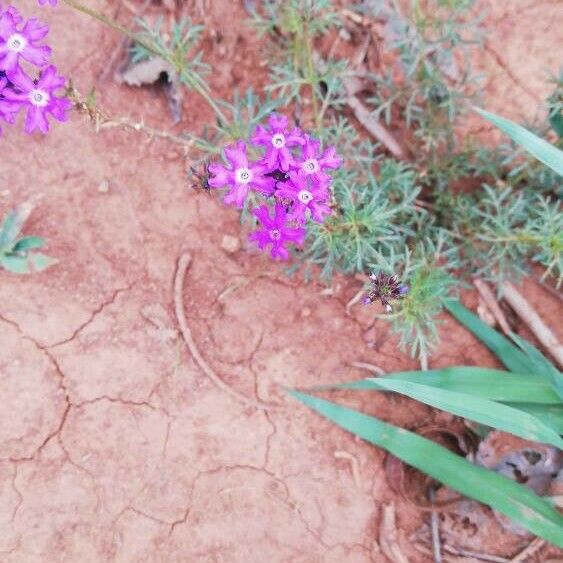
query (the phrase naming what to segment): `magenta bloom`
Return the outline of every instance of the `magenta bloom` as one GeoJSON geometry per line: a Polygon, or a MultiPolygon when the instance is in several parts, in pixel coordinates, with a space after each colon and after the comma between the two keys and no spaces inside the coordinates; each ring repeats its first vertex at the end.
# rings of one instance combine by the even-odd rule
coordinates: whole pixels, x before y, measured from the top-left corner
{"type": "Polygon", "coordinates": [[[230,168],[214,163],[209,165],[209,172],[214,176],[209,179],[209,186],[215,188],[228,187],[229,191],[223,200],[227,204],[233,204],[238,207],[242,207],[250,189],[254,189],[263,194],[269,196],[274,192],[275,182],[273,178],[263,175],[266,171],[265,166],[258,163],[249,163],[247,155],[247,148],[244,141],[239,140],[235,146],[225,147],[225,155],[230,165],[230,168]]]}
{"type": "Polygon", "coordinates": [[[7,11],[0,18],[0,70],[4,70],[9,76],[16,71],[18,67],[20,58],[27,61],[36,66],[41,67],[45,66],[48,62],[51,51],[50,47],[43,45],[37,45],[37,42],[44,38],[48,33],[49,29],[47,25],[34,18],[27,21],[22,29],[18,29],[18,23],[17,18],[19,14],[7,11]]]}
{"type": "Polygon", "coordinates": [[[3,102],[16,110],[23,106],[27,107],[27,114],[25,124],[25,131],[30,134],[37,128],[43,133],[48,133],[49,127],[47,117],[49,113],[59,121],[63,122],[67,120],[67,112],[72,105],[67,98],[55,96],[55,91],[64,86],[66,80],[57,74],[56,68],[51,65],[43,70],[38,80],[34,81],[20,69],[14,74],[9,77],[15,88],[2,90],[3,102]]]}
{"type": "Polygon", "coordinates": [[[289,147],[302,146],[305,142],[302,133],[298,127],[290,131],[287,130],[288,120],[287,116],[272,114],[268,121],[269,129],[259,125],[256,130],[252,138],[252,143],[256,145],[263,145],[266,151],[263,157],[262,162],[267,166],[267,173],[277,169],[284,171],[288,171],[290,167],[297,165],[289,147]]]}
{"type": "MultiPolygon", "coordinates": [[[[8,85],[8,81],[6,77],[0,75],[0,118],[9,123],[13,124],[15,120],[15,116],[20,108],[15,107],[11,104],[3,100],[2,95],[3,92],[8,85]]],[[[0,126],[0,135],[3,129],[0,126]]]]}
{"type": "MultiPolygon", "coordinates": [[[[8,6],[5,11],[3,15],[10,15],[15,23],[18,24],[22,21],[23,21],[23,18],[16,8],[13,6],[8,6]]],[[[0,20],[2,16],[2,10],[0,6],[0,20]]]]}
{"type": "Polygon", "coordinates": [[[263,228],[254,232],[249,235],[249,240],[256,242],[261,249],[263,249],[271,243],[272,247],[270,253],[273,258],[279,258],[286,261],[289,257],[289,253],[285,246],[286,243],[290,243],[302,245],[306,234],[306,229],[302,228],[292,228],[287,226],[287,222],[288,216],[284,206],[280,203],[276,203],[275,207],[274,218],[270,217],[269,209],[267,205],[262,205],[254,209],[253,213],[259,220],[263,228]]]}
{"type": "Polygon", "coordinates": [[[336,152],[336,148],[331,146],[326,149],[321,155],[320,152],[320,142],[313,139],[305,134],[305,145],[302,151],[301,159],[298,165],[300,170],[305,174],[309,176],[314,183],[319,186],[327,186],[330,182],[331,178],[325,171],[325,169],[338,169],[342,164],[342,159],[336,152]]]}
{"type": "Polygon", "coordinates": [[[44,5],[47,3],[48,3],[52,6],[56,6],[57,4],[57,0],[38,0],[39,4],[43,6],[44,5]]]}
{"type": "Polygon", "coordinates": [[[327,203],[330,197],[329,193],[325,185],[320,186],[310,182],[305,174],[293,171],[289,172],[290,180],[277,186],[276,196],[293,201],[289,218],[302,224],[307,220],[307,210],[311,217],[315,222],[320,223],[324,222],[326,216],[331,214],[331,209],[327,203]]]}

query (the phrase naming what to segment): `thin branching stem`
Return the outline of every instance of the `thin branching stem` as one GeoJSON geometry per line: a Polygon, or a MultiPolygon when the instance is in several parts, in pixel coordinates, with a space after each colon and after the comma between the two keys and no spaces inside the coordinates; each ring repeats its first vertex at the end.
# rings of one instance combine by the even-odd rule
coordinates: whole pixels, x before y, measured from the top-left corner
{"type": "Polygon", "coordinates": [[[312,108],[314,116],[315,127],[319,135],[322,130],[322,126],[318,106],[316,88],[316,76],[313,58],[313,49],[312,38],[310,32],[308,20],[305,18],[303,25],[303,41],[305,49],[307,72],[307,80],[311,88],[312,108]]]}

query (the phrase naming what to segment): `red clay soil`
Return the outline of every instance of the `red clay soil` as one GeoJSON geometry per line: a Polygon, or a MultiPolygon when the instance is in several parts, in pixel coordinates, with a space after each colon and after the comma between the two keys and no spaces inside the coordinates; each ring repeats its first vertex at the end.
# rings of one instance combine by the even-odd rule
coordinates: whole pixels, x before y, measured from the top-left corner
{"type": "MultiPolygon", "coordinates": [[[[359,563],[388,560],[377,544],[382,505],[395,504],[399,545],[411,562],[432,560],[414,548],[410,538],[429,518],[390,490],[383,469],[385,453],[350,436],[286,397],[280,386],[307,386],[357,378],[366,374],[348,367],[354,361],[372,362],[389,371],[417,367],[397,346],[388,324],[372,320],[373,311],[356,307],[347,315],[344,304],[362,287],[359,281],[337,277],[330,288],[285,277],[279,266],[247,247],[237,212],[224,207],[217,199],[189,189],[181,150],[164,142],[115,129],[96,134],[86,119],[76,113],[68,124],[55,126],[47,137],[29,137],[11,128],[2,137],[0,212],[32,196],[44,194],[26,229],[49,240],[48,253],[61,261],[46,272],[23,278],[0,271],[0,559],[3,563],[68,562],[303,562],[359,563]],[[240,394],[283,406],[266,412],[241,404],[212,383],[194,361],[180,336],[174,313],[173,281],[180,255],[187,250],[194,257],[185,280],[183,300],[196,343],[209,364],[240,394]],[[234,253],[221,248],[225,234],[243,241],[234,253]]],[[[560,2],[492,2],[488,3],[491,36],[477,63],[489,76],[484,105],[512,117],[532,116],[550,89],[543,79],[556,68],[563,43],[560,2]]],[[[172,128],[166,103],[156,91],[133,89],[98,80],[109,57],[121,40],[116,33],[62,5],[40,13],[51,23],[55,62],[84,94],[96,85],[99,103],[114,115],[127,115],[159,127],[172,128]]],[[[207,56],[213,63],[212,86],[224,96],[236,85],[261,87],[265,74],[257,65],[261,48],[243,22],[244,12],[237,2],[186,2],[186,10],[202,20],[196,9],[207,6],[204,22],[223,36],[220,43],[206,39],[207,56]]],[[[472,508],[466,515],[449,515],[443,526],[458,530],[457,546],[511,557],[531,540],[504,533],[488,510],[472,508]]],[[[450,420],[430,409],[401,398],[340,394],[337,399],[408,428],[450,420]]],[[[442,345],[430,362],[433,367],[457,364],[496,365],[492,356],[452,319],[444,317],[442,345]]],[[[198,132],[213,117],[197,95],[187,95],[181,129],[198,132]]],[[[534,303],[548,313],[556,306],[553,298],[536,290],[534,303]]],[[[32,0],[15,3],[29,15],[40,11],[32,0]]],[[[111,14],[117,4],[98,0],[90,4],[111,14]]],[[[541,556],[545,561],[556,552],[546,549],[541,556]]]]}

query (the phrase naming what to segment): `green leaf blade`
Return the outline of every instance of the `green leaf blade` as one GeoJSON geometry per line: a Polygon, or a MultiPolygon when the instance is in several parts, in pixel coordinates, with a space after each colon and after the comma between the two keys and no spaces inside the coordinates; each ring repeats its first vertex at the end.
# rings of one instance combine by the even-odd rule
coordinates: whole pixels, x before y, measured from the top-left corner
{"type": "MultiPolygon", "coordinates": [[[[491,400],[516,403],[533,403],[549,405],[560,405],[561,401],[549,382],[541,377],[528,374],[510,372],[489,368],[482,368],[470,366],[459,366],[435,370],[398,372],[385,375],[386,378],[399,380],[405,382],[420,383],[428,386],[462,393],[491,400]]],[[[315,387],[310,390],[348,389],[357,390],[383,390],[383,386],[378,384],[379,378],[369,378],[363,380],[340,384],[315,387]]]]}
{"type": "Polygon", "coordinates": [[[505,118],[501,117],[479,108],[474,108],[479,114],[492,123],[512,139],[512,140],[525,149],[537,159],[553,170],[562,177],[563,175],[563,152],[558,149],[546,141],[538,137],[523,127],[505,118]]]}
{"type": "Polygon", "coordinates": [[[407,396],[423,403],[448,412],[509,433],[530,440],[550,444],[563,450],[563,441],[555,430],[530,413],[484,398],[436,387],[427,386],[422,383],[415,383],[394,378],[377,378],[377,384],[389,391],[393,391],[407,396]]]}
{"type": "Polygon", "coordinates": [[[444,300],[444,307],[462,324],[486,345],[490,350],[494,352],[505,366],[511,371],[522,373],[533,371],[534,367],[533,362],[520,350],[515,346],[506,338],[501,335],[482,321],[475,315],[456,300],[444,300]]]}
{"type": "Polygon", "coordinates": [[[563,548],[563,517],[546,502],[527,488],[514,482],[499,474],[475,465],[433,442],[415,434],[349,408],[296,391],[289,391],[292,396],[338,425],[377,446],[382,447],[405,462],[464,495],[489,505],[525,527],[534,533],[563,548]]]}

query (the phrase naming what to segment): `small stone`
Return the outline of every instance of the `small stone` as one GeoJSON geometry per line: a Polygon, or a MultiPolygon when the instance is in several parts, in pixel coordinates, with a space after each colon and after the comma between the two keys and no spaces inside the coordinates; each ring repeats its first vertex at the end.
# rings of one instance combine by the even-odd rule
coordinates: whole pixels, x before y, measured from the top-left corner
{"type": "Polygon", "coordinates": [[[224,235],[221,242],[221,248],[228,253],[232,254],[240,250],[241,245],[240,242],[240,238],[229,235],[224,235]]]}
{"type": "Polygon", "coordinates": [[[311,309],[308,307],[304,307],[301,311],[301,317],[304,318],[310,317],[312,313],[311,309]]]}
{"type": "Polygon", "coordinates": [[[101,193],[108,193],[109,191],[109,181],[106,179],[105,179],[99,184],[98,189],[98,191],[101,193]]]}

